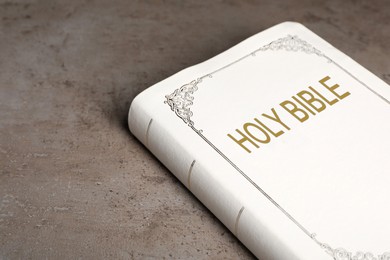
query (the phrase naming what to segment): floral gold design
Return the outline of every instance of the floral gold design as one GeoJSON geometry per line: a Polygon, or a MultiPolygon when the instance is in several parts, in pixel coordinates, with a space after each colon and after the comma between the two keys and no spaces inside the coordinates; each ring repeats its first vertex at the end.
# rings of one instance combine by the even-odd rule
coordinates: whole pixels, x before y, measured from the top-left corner
{"type": "Polygon", "coordinates": [[[176,89],[172,94],[164,96],[166,99],[164,103],[168,104],[178,117],[182,119],[188,126],[193,126],[194,122],[190,119],[193,114],[189,107],[193,104],[194,97],[193,96],[194,92],[198,89],[197,85],[199,82],[199,80],[195,81],[195,80],[190,83],[184,85],[178,89],[176,89]]]}

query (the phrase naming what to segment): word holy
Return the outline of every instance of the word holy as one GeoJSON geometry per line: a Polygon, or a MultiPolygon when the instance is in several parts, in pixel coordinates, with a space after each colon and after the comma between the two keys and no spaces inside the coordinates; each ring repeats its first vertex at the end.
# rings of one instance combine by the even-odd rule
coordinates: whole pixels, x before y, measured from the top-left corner
{"type": "MultiPolygon", "coordinates": [[[[280,103],[280,107],[286,111],[297,120],[302,123],[309,119],[309,118],[322,112],[327,108],[335,104],[351,94],[347,91],[340,95],[339,85],[337,84],[330,86],[326,83],[330,78],[329,75],[318,81],[322,86],[321,90],[309,86],[308,89],[299,92],[289,100],[286,100],[280,103]],[[330,95],[333,98],[329,98],[330,95]]],[[[263,113],[261,120],[254,118],[254,121],[243,124],[242,129],[236,129],[236,134],[227,134],[227,136],[247,152],[251,154],[251,149],[260,147],[260,144],[268,144],[272,139],[280,136],[291,129],[279,116],[275,108],[271,109],[272,114],[267,114],[263,113]],[[266,125],[267,121],[269,122],[273,121],[280,127],[276,130],[266,125]]]]}

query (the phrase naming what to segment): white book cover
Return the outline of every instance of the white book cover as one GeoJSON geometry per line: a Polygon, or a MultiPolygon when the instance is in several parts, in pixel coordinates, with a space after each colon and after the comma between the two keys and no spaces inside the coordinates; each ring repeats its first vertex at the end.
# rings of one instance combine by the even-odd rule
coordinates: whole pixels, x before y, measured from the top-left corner
{"type": "Polygon", "coordinates": [[[133,134],[260,259],[368,259],[383,260],[390,258],[390,87],[384,82],[302,25],[292,22],[285,22],[257,34],[211,59],[182,71],[145,90],[133,100],[129,113],[129,127],[133,134]]]}

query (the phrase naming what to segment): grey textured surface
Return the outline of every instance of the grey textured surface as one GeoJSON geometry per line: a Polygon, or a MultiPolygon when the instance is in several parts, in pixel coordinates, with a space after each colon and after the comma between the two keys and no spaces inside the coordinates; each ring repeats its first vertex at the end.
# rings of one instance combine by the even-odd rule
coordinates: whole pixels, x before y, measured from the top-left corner
{"type": "Polygon", "coordinates": [[[0,255],[0,259],[34,258],[65,259],[86,258],[91,259],[114,258],[213,258],[250,259],[254,256],[130,134],[126,125],[126,116],[130,103],[134,96],[149,86],[188,66],[205,60],[252,35],[282,21],[291,20],[300,22],[349,55],[388,83],[390,79],[390,1],[194,1],[55,1],[51,0],[9,1],[0,0],[0,255]]]}

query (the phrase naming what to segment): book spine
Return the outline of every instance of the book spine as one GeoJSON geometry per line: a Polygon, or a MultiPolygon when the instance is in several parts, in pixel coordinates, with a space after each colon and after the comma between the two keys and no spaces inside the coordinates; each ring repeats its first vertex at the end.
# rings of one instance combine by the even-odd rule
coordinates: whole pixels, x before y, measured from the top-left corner
{"type": "Polygon", "coordinates": [[[225,188],[219,181],[210,174],[210,171],[204,163],[204,158],[199,157],[195,158],[193,153],[188,149],[191,145],[191,141],[181,139],[174,135],[172,131],[167,130],[167,123],[159,118],[154,117],[153,110],[147,106],[148,102],[143,101],[142,94],[133,100],[130,108],[128,121],[130,130],[179,180],[215,215],[234,233],[235,223],[238,213],[242,206],[241,202],[230,193],[225,188]]]}

